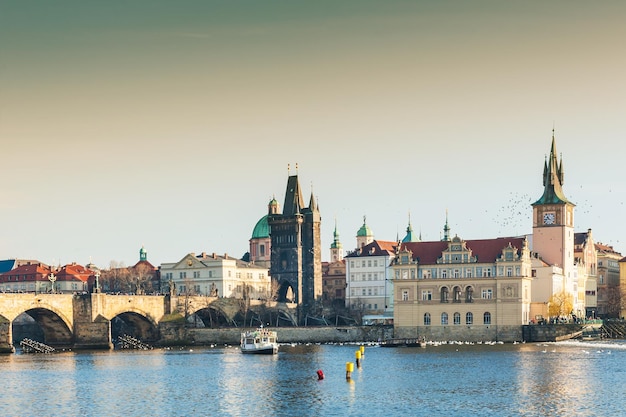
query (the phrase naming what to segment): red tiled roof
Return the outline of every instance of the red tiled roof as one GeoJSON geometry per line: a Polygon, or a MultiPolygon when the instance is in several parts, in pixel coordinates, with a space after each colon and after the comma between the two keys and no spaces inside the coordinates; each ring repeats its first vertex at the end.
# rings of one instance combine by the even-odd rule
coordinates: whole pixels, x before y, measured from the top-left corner
{"type": "MultiPolygon", "coordinates": [[[[478,262],[494,262],[501,253],[503,248],[508,247],[509,243],[520,251],[523,246],[525,237],[501,237],[493,239],[469,240],[464,241],[468,249],[472,250],[472,256],[476,256],[478,262]]],[[[405,248],[411,250],[413,258],[417,260],[421,264],[435,264],[441,256],[443,251],[448,249],[448,241],[435,241],[433,242],[410,242],[402,243],[401,248],[405,248]]]]}
{"type": "Polygon", "coordinates": [[[346,256],[347,257],[379,256],[387,256],[395,254],[395,249],[397,245],[397,242],[388,241],[374,240],[368,244],[363,246],[360,251],[358,250],[351,253],[346,256]]]}
{"type": "Polygon", "coordinates": [[[41,264],[25,264],[17,267],[0,275],[0,281],[6,281],[8,277],[21,275],[22,276],[27,275],[27,281],[37,277],[46,276],[50,273],[50,269],[46,266],[42,266],[41,264]]]}

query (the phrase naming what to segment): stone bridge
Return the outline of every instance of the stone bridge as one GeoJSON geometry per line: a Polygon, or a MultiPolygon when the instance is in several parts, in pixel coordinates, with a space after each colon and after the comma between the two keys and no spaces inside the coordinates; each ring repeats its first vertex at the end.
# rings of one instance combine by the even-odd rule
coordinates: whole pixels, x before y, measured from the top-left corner
{"type": "MultiPolygon", "coordinates": [[[[112,333],[112,320],[121,319],[127,328],[131,329],[134,336],[148,343],[158,343],[162,341],[161,327],[166,323],[172,328],[172,323],[184,329],[185,318],[195,315],[201,319],[205,327],[213,327],[209,319],[214,316],[221,316],[226,324],[234,324],[237,316],[242,314],[242,302],[236,299],[199,296],[176,297],[148,295],[115,295],[96,293],[78,295],[64,294],[4,293],[0,295],[0,353],[14,352],[13,329],[14,320],[24,312],[32,317],[43,331],[45,344],[58,348],[77,349],[109,349],[113,348],[112,333]]],[[[294,321],[295,306],[287,306],[274,303],[251,302],[248,308],[254,311],[265,309],[272,309],[294,321]]]]}

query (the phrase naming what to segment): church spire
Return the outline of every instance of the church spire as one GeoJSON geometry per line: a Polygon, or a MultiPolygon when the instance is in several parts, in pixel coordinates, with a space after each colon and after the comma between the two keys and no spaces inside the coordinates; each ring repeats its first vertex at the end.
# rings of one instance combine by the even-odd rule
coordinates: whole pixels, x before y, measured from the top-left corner
{"type": "Polygon", "coordinates": [[[341,261],[343,258],[343,251],[342,253],[343,246],[339,239],[339,234],[337,230],[337,221],[335,217],[335,226],[333,234],[334,239],[330,247],[331,254],[331,258],[333,262],[337,261],[341,261]]]}
{"type": "Polygon", "coordinates": [[[544,192],[541,198],[532,205],[570,203],[564,195],[562,188],[564,180],[564,176],[562,156],[560,162],[557,158],[556,143],[553,128],[550,154],[544,163],[543,178],[544,192]]]}
{"type": "Polygon", "coordinates": [[[448,224],[448,211],[446,208],[446,219],[444,227],[444,233],[442,241],[450,241],[450,228],[448,224]]]}
{"type": "Polygon", "coordinates": [[[414,237],[411,221],[410,211],[408,217],[408,225],[406,229],[406,234],[404,238],[403,237],[402,242],[416,242],[420,240],[420,239],[415,236],[414,237]]]}

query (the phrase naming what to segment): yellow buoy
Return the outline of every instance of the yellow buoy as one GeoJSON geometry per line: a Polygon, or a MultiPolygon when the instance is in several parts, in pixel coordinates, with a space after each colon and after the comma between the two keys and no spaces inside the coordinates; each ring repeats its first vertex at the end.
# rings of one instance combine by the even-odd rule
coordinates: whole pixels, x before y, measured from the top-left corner
{"type": "Polygon", "coordinates": [[[351,373],[353,372],[354,368],[354,364],[350,362],[346,362],[346,379],[347,381],[351,380],[351,373]]]}

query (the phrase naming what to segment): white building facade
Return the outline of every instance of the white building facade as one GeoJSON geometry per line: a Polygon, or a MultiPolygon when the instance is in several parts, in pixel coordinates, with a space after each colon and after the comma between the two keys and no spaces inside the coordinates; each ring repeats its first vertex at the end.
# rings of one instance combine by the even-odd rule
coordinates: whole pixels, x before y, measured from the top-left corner
{"type": "Polygon", "coordinates": [[[199,295],[267,300],[271,295],[271,280],[267,268],[233,258],[227,255],[207,254],[203,252],[199,256],[192,253],[186,254],[179,262],[161,264],[161,288],[168,289],[178,295],[188,294],[193,295],[199,295]]]}

